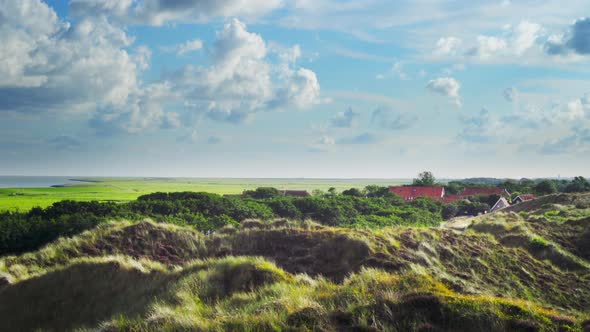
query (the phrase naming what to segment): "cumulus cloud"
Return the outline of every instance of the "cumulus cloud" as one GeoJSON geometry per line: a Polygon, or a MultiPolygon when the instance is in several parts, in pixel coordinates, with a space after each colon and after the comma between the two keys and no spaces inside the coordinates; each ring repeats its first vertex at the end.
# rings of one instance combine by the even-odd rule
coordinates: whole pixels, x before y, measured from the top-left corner
{"type": "Polygon", "coordinates": [[[478,114],[471,116],[460,118],[463,125],[462,129],[459,135],[459,139],[465,142],[481,144],[490,143],[494,141],[499,136],[498,134],[502,129],[502,122],[488,110],[484,108],[478,114]]]}
{"type": "Polygon", "coordinates": [[[374,144],[379,142],[379,138],[375,135],[370,133],[363,133],[361,134],[356,136],[343,138],[337,141],[338,144],[355,145],[374,144]]]}
{"type": "Polygon", "coordinates": [[[506,60],[524,56],[528,52],[536,46],[540,45],[539,41],[544,32],[542,26],[536,23],[525,21],[521,21],[516,26],[506,25],[500,35],[478,35],[474,42],[464,41],[455,37],[444,37],[439,39],[435,47],[433,54],[437,56],[461,56],[463,55],[483,61],[489,61],[501,59],[506,60]]]}
{"type": "Polygon", "coordinates": [[[450,98],[453,102],[453,103],[459,107],[463,106],[462,105],[461,99],[459,91],[461,86],[459,82],[453,78],[449,77],[443,77],[428,81],[427,89],[433,93],[439,94],[450,98]]]}
{"type": "Polygon", "coordinates": [[[203,47],[203,42],[199,39],[195,39],[186,42],[177,46],[177,54],[179,55],[183,55],[187,53],[202,49],[203,47]]]}
{"type": "Polygon", "coordinates": [[[161,25],[167,22],[202,23],[217,17],[242,17],[253,18],[262,16],[282,6],[282,0],[161,0],[70,0],[70,10],[75,15],[88,16],[107,15],[127,23],[161,25]]]}
{"type": "Polygon", "coordinates": [[[275,64],[268,59],[269,49],[260,35],[247,31],[246,25],[237,19],[232,19],[224,25],[223,29],[217,33],[217,39],[211,50],[212,64],[207,67],[186,66],[168,78],[175,85],[175,89],[183,98],[187,107],[195,112],[201,113],[215,120],[236,123],[246,122],[255,113],[260,111],[290,109],[306,109],[319,101],[320,85],[314,72],[305,68],[298,68],[290,61],[294,57],[285,57],[289,59],[275,64]]]}
{"type": "Polygon", "coordinates": [[[477,36],[477,45],[470,49],[467,53],[467,55],[476,56],[483,60],[490,58],[495,55],[506,50],[508,48],[508,44],[504,39],[492,36],[477,36]]]}
{"type": "Polygon", "coordinates": [[[434,54],[444,56],[452,55],[456,55],[462,43],[462,40],[456,37],[448,36],[450,37],[444,37],[439,39],[434,50],[434,54]]]}
{"type": "Polygon", "coordinates": [[[350,107],[345,111],[339,112],[330,119],[330,126],[336,128],[349,128],[353,127],[357,119],[359,118],[360,114],[355,112],[350,107]]]}
{"type": "Polygon", "coordinates": [[[511,35],[510,44],[512,49],[515,54],[519,56],[524,54],[528,50],[534,46],[541,35],[543,30],[541,25],[534,23],[526,21],[522,21],[512,30],[511,35]]]}
{"type": "Polygon", "coordinates": [[[565,110],[560,114],[560,118],[566,120],[574,121],[586,119],[590,119],[590,94],[586,94],[586,95],[578,99],[573,100],[567,103],[565,110]]]}
{"type": "Polygon", "coordinates": [[[566,33],[562,35],[556,35],[550,36],[545,45],[546,52],[551,55],[561,55],[573,53],[581,55],[590,55],[590,18],[587,17],[576,20],[566,33]]]}
{"type": "Polygon", "coordinates": [[[132,39],[122,30],[113,26],[103,19],[85,18],[81,19],[75,24],[60,21],[55,12],[44,3],[38,0],[25,0],[21,1],[0,1],[0,40],[2,44],[0,52],[0,90],[1,110],[20,111],[36,111],[87,106],[98,103],[120,105],[124,104],[129,96],[138,89],[138,73],[144,68],[147,55],[144,48],[139,48],[136,55],[125,50],[131,45],[132,39]]]}
{"type": "Polygon", "coordinates": [[[416,123],[417,117],[411,114],[404,112],[399,112],[387,107],[381,107],[374,110],[372,114],[371,121],[373,124],[378,126],[383,129],[396,131],[401,130],[407,129],[411,127],[416,123]]]}
{"type": "Polygon", "coordinates": [[[109,135],[121,133],[128,133],[132,134],[140,132],[151,127],[158,126],[163,129],[173,129],[181,126],[180,116],[174,112],[165,112],[162,106],[165,102],[175,97],[169,84],[165,83],[154,83],[129,95],[127,103],[120,105],[113,104],[100,106],[89,121],[90,127],[94,128],[99,135],[109,135]]]}

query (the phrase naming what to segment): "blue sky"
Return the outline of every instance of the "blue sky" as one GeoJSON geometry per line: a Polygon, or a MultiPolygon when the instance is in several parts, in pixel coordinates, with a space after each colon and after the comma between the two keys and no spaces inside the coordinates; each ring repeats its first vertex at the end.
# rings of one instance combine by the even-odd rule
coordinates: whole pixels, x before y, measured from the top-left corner
{"type": "Polygon", "coordinates": [[[423,170],[431,170],[439,177],[493,176],[498,177],[590,176],[587,166],[590,159],[590,35],[589,1],[525,0],[399,0],[336,1],[332,0],[46,0],[0,0],[0,145],[0,174],[123,176],[396,178],[411,177],[423,170]]]}

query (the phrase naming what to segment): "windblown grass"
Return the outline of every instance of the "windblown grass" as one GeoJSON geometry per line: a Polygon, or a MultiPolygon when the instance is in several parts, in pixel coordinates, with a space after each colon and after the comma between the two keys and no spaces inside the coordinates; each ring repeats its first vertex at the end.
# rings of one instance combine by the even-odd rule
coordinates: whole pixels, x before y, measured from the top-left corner
{"type": "Polygon", "coordinates": [[[418,228],[396,227],[371,230],[325,227],[309,221],[296,223],[287,221],[257,222],[225,229],[208,236],[183,227],[146,221],[108,223],[69,239],[61,239],[33,253],[0,258],[0,271],[8,282],[0,286],[0,330],[23,331],[39,329],[53,331],[81,330],[134,331],[474,331],[581,331],[590,324],[590,272],[587,259],[590,228],[589,218],[575,218],[562,221],[540,219],[532,212],[502,213],[476,218],[472,226],[464,233],[438,228],[418,228]]]}

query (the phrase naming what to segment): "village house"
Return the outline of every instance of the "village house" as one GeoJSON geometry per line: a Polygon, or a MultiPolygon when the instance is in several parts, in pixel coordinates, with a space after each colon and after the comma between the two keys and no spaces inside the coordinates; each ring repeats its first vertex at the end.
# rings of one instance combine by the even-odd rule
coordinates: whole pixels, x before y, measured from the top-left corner
{"type": "Polygon", "coordinates": [[[458,194],[463,198],[466,198],[470,196],[476,196],[480,195],[485,196],[496,195],[508,197],[510,194],[506,189],[496,188],[487,188],[471,187],[467,187],[469,188],[465,188],[461,193],[458,194]]]}
{"type": "Polygon", "coordinates": [[[501,197],[494,205],[490,210],[490,212],[495,212],[502,209],[506,208],[510,206],[510,203],[503,197],[501,197]]]}
{"type": "Polygon", "coordinates": [[[536,198],[535,195],[531,194],[523,194],[518,196],[514,199],[513,200],[513,204],[515,204],[527,201],[532,200],[536,198]]]}
{"type": "Polygon", "coordinates": [[[440,186],[432,186],[428,187],[418,186],[389,186],[389,192],[393,193],[399,196],[406,201],[410,201],[415,199],[419,197],[426,197],[438,201],[442,201],[445,195],[444,187],[440,186]]]}
{"type": "Polygon", "coordinates": [[[465,199],[465,197],[460,195],[445,195],[443,199],[443,203],[445,204],[449,204],[462,199],[465,199]]]}

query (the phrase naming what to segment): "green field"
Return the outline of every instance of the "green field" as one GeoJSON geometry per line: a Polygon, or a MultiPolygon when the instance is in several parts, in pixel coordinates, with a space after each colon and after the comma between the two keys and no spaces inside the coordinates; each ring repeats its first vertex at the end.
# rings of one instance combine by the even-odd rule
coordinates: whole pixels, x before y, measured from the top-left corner
{"type": "Polygon", "coordinates": [[[244,179],[180,178],[85,178],[79,180],[95,181],[97,182],[79,182],[62,187],[34,188],[0,188],[0,211],[26,211],[36,206],[45,207],[49,206],[55,202],[63,200],[92,201],[118,201],[122,202],[133,200],[142,195],[160,191],[165,192],[191,191],[224,194],[238,194],[245,190],[254,189],[258,187],[274,187],[278,189],[295,189],[306,190],[311,193],[314,189],[326,190],[333,187],[340,191],[354,187],[361,188],[371,184],[386,186],[390,185],[411,183],[411,179],[244,179]]]}

